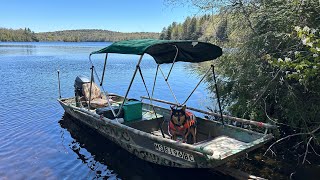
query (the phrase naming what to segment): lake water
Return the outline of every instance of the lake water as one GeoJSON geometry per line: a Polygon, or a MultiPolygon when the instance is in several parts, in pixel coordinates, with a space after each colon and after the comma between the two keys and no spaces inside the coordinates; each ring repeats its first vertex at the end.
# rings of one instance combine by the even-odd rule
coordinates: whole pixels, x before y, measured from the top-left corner
{"type": "MultiPolygon", "coordinates": [[[[88,58],[89,53],[106,46],[111,43],[64,43],[60,42],[20,43],[10,43],[0,42],[0,100],[1,104],[0,113],[0,179],[93,179],[97,178],[124,179],[172,179],[209,178],[221,178],[221,176],[205,170],[190,170],[167,168],[147,163],[133,156],[91,130],[74,123],[73,119],[66,115],[58,103],[58,89],[57,70],[60,70],[62,97],[69,97],[74,95],[73,85],[75,77],[80,74],[90,76],[90,65],[88,58]]],[[[120,94],[124,94],[129,83],[139,56],[117,55],[109,55],[104,87],[107,91],[120,94]]],[[[169,79],[172,84],[172,88],[180,102],[183,102],[199,80],[198,75],[192,71],[189,64],[177,63],[169,79]]],[[[187,105],[203,109],[210,104],[205,84],[202,84],[190,99],[187,105]]],[[[151,89],[155,72],[156,65],[150,55],[143,58],[141,66],[147,85],[151,89]]],[[[159,76],[154,97],[171,101],[175,101],[162,77],[159,76]]],[[[132,87],[129,97],[138,98],[142,95],[147,95],[140,77],[137,76],[132,87]]],[[[100,77],[103,64],[103,55],[94,55],[92,59],[100,77]]],[[[163,70],[167,73],[171,65],[163,65],[163,70]]]]}

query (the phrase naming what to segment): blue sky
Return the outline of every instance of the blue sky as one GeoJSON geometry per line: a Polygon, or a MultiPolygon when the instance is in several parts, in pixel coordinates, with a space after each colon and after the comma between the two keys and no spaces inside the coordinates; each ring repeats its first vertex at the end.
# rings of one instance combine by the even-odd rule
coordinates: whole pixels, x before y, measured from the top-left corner
{"type": "Polygon", "coordinates": [[[0,27],[11,28],[15,29],[27,27],[36,32],[42,32],[75,29],[101,29],[124,32],[160,32],[162,28],[169,25],[174,21],[181,22],[188,16],[192,16],[199,13],[197,10],[189,6],[174,7],[165,5],[164,0],[1,0],[0,17],[0,27]]]}

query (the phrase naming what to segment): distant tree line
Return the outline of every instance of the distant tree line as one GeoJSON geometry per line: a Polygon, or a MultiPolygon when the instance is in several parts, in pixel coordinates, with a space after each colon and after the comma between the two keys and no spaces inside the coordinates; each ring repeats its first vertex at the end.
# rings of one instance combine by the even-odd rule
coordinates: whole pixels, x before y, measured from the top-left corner
{"type": "Polygon", "coordinates": [[[33,41],[53,41],[76,42],[98,42],[115,41],[133,39],[144,39],[148,38],[159,39],[159,33],[147,32],[140,32],[124,33],[112,31],[105,30],[91,29],[73,30],[69,30],[50,32],[35,33],[28,28],[15,30],[12,29],[0,28],[0,41],[28,41],[26,42],[33,41]]]}
{"type": "Polygon", "coordinates": [[[0,28],[0,41],[21,41],[28,42],[35,41],[39,41],[35,33],[28,28],[14,30],[12,29],[0,28]]]}
{"type": "Polygon", "coordinates": [[[160,39],[164,39],[169,40],[169,39],[178,40],[183,40],[181,39],[190,40],[195,40],[199,38],[204,34],[204,30],[205,22],[209,21],[210,19],[210,15],[203,15],[205,16],[197,17],[187,17],[184,22],[180,23],[174,22],[167,27],[164,27],[160,35],[160,39]]]}
{"type": "Polygon", "coordinates": [[[133,39],[140,39],[153,38],[158,39],[159,37],[159,33],[142,32],[138,32],[126,33],[104,30],[93,29],[91,30],[84,29],[82,30],[69,30],[50,32],[41,33],[37,33],[37,37],[38,37],[40,41],[55,41],[76,42],[98,42],[115,41],[133,39]]]}

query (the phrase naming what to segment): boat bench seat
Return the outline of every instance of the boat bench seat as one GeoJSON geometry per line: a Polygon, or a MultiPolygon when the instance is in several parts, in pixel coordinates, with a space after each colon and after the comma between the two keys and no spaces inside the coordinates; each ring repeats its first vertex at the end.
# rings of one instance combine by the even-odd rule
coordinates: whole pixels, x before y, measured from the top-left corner
{"type": "MultiPolygon", "coordinates": [[[[100,89],[96,83],[92,82],[92,88],[90,102],[90,106],[94,108],[98,108],[105,107],[108,105],[108,102],[105,94],[101,93],[100,89]]],[[[82,86],[82,92],[87,103],[89,103],[90,91],[90,83],[84,83],[82,86]]],[[[112,102],[111,98],[109,101],[112,102]]]]}
{"type": "Polygon", "coordinates": [[[151,133],[151,132],[159,130],[159,124],[163,121],[164,117],[161,114],[157,113],[157,115],[152,111],[146,109],[142,109],[142,119],[137,120],[133,121],[126,122],[122,123],[133,128],[138,129],[145,132],[151,133]]]}
{"type": "Polygon", "coordinates": [[[159,113],[155,114],[153,111],[149,111],[143,110],[142,115],[142,120],[150,120],[159,119],[163,120],[164,117],[160,114],[159,113]]]}

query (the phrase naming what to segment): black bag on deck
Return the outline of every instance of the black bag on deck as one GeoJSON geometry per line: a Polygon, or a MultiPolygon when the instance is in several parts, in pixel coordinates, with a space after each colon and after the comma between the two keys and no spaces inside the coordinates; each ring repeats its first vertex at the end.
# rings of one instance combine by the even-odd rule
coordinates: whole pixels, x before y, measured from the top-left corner
{"type": "MultiPolygon", "coordinates": [[[[98,108],[96,109],[96,113],[99,115],[103,115],[105,117],[109,119],[115,119],[115,118],[112,113],[111,109],[108,105],[108,107],[98,108]]],[[[116,112],[114,113],[118,113],[119,109],[120,109],[119,106],[112,106],[112,109],[116,112]]],[[[120,116],[119,114],[118,118],[123,118],[124,116],[123,111],[121,111],[120,116]]]]}

